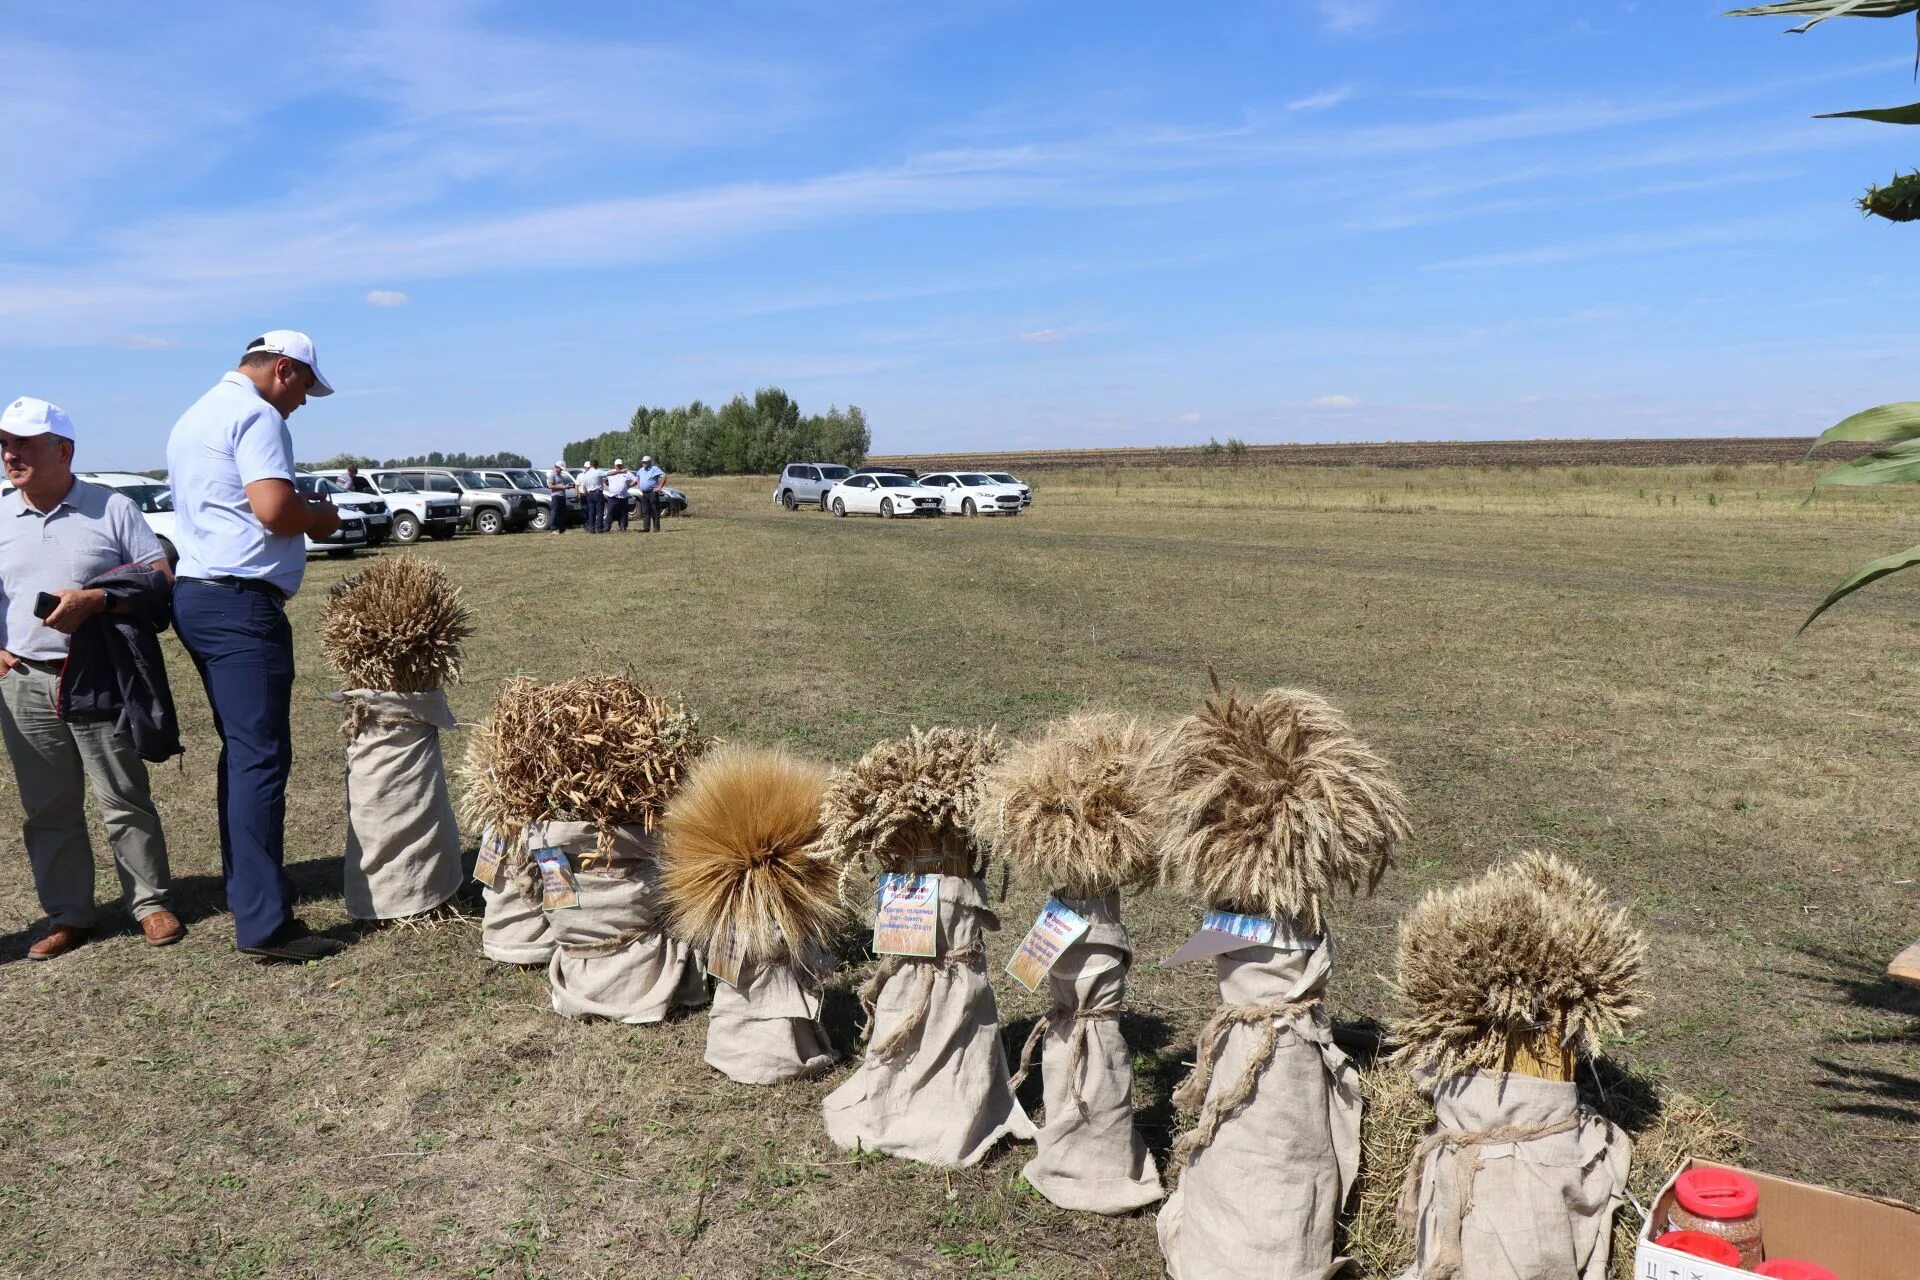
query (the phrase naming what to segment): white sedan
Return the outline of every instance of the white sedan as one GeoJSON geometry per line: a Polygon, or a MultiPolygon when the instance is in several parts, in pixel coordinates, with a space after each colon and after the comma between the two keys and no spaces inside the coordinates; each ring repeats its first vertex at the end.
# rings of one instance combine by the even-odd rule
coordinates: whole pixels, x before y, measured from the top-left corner
{"type": "Polygon", "coordinates": [[[856,513],[876,514],[884,518],[920,515],[937,516],[943,513],[943,496],[940,491],[926,488],[903,476],[891,474],[857,474],[835,484],[828,492],[826,499],[828,506],[837,517],[856,513]]]}
{"type": "Polygon", "coordinates": [[[969,516],[1001,514],[1016,515],[1023,509],[1024,497],[1020,486],[999,483],[985,473],[956,472],[931,474],[920,477],[919,484],[942,493],[945,513],[969,516]]]}

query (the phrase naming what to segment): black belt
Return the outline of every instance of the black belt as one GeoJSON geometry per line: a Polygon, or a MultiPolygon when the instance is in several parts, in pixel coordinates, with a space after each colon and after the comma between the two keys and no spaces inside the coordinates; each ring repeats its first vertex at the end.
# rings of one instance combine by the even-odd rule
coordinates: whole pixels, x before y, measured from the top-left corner
{"type": "Polygon", "coordinates": [[[285,592],[273,584],[262,579],[246,578],[230,575],[218,575],[204,578],[188,578],[187,581],[199,581],[214,585],[252,592],[266,596],[282,607],[286,604],[288,598],[285,592]]]}
{"type": "Polygon", "coordinates": [[[20,662],[30,668],[46,674],[57,676],[62,674],[64,660],[47,660],[23,657],[19,655],[15,655],[20,662]]]}

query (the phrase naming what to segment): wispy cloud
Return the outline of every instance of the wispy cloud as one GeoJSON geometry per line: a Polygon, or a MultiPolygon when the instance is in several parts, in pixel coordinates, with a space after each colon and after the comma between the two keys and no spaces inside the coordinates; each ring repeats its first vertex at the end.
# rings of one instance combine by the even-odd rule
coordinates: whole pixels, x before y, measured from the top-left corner
{"type": "Polygon", "coordinates": [[[1053,344],[1066,341],[1076,336],[1074,331],[1062,328],[1042,328],[1019,333],[1019,340],[1024,343],[1035,344],[1053,344]]]}
{"type": "Polygon", "coordinates": [[[1289,101],[1285,105],[1285,110],[1292,112],[1316,112],[1332,108],[1348,101],[1354,96],[1354,90],[1350,87],[1337,87],[1289,101]]]}
{"type": "Polygon", "coordinates": [[[1773,239],[1807,224],[1805,219],[1784,214],[1713,222],[1661,230],[1610,234],[1566,240],[1530,248],[1454,258],[1430,264],[1432,269],[1443,271],[1478,271],[1549,266],[1599,259],[1648,255],[1773,239]]]}
{"type": "Polygon", "coordinates": [[[1310,402],[1311,407],[1322,409],[1347,409],[1356,407],[1361,402],[1354,396],[1343,394],[1329,394],[1317,397],[1310,402]]]}
{"type": "Polygon", "coordinates": [[[155,351],[172,349],[182,345],[177,338],[136,333],[127,336],[118,344],[130,350],[141,351],[155,351]]]}
{"type": "Polygon", "coordinates": [[[1385,0],[1316,0],[1316,8],[1323,26],[1327,30],[1343,34],[1361,31],[1374,27],[1381,21],[1385,11],[1385,0]]]}
{"type": "Polygon", "coordinates": [[[366,303],[377,308],[395,308],[407,305],[412,299],[404,291],[376,289],[367,292],[364,299],[366,303]]]}

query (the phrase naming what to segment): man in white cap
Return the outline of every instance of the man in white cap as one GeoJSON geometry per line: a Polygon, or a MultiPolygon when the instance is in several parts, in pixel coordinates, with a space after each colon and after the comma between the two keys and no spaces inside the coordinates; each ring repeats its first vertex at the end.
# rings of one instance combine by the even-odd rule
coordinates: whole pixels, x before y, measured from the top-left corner
{"type": "Polygon", "coordinates": [[[576,488],[582,500],[584,529],[589,533],[604,532],[606,473],[598,468],[594,459],[587,458],[584,469],[577,476],[576,488]]]}
{"type": "Polygon", "coordinates": [[[556,461],[546,476],[546,487],[551,497],[551,508],[549,522],[550,532],[556,534],[564,531],[570,496],[575,485],[565,467],[564,461],[556,461]]]}
{"type": "Polygon", "coordinates": [[[249,342],[239,364],[177,420],[168,442],[169,478],[174,498],[179,580],[175,594],[175,628],[205,684],[221,743],[218,786],[219,828],[226,889],[239,950],[265,960],[304,962],[336,953],[341,944],[312,934],[292,913],[293,889],[283,871],[286,789],[293,759],[290,707],[294,673],[292,634],[283,609],[304,578],[306,536],[321,541],[339,529],[339,512],[324,496],[304,498],[293,484],[293,448],[285,419],[310,398],[332,394],[307,334],[277,329],[249,342]]]}
{"type": "Polygon", "coordinates": [[[650,454],[641,459],[641,468],[636,474],[636,480],[639,490],[641,506],[641,532],[660,532],[660,517],[664,471],[653,463],[650,454]]]}
{"type": "Polygon", "coordinates": [[[606,495],[607,503],[604,524],[606,531],[610,532],[616,523],[622,532],[628,531],[629,506],[629,493],[635,482],[635,476],[628,471],[622,459],[616,458],[611,471],[606,475],[606,495]]]}
{"type": "Polygon", "coordinates": [[[123,565],[143,565],[167,576],[165,552],[133,502],[122,493],[75,479],[71,466],[77,439],[71,419],[57,405],[22,397],[0,411],[0,459],[12,490],[0,498],[0,726],[25,812],[23,839],[49,931],[28,949],[29,960],[49,961],[86,942],[95,926],[95,867],[84,800],[90,783],[107,831],[128,907],[150,945],[178,942],[185,929],[166,905],[170,882],[166,844],[141,755],[113,723],[62,719],[59,710],[60,684],[72,633],[109,607],[104,589],[84,584],[123,565]]]}

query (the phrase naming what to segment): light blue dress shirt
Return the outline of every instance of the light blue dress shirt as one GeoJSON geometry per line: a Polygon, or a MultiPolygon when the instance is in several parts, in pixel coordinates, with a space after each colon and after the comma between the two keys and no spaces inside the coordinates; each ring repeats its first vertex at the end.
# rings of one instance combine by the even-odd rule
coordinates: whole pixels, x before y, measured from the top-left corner
{"type": "Polygon", "coordinates": [[[247,376],[231,370],[177,420],[168,442],[167,460],[174,503],[179,576],[203,578],[226,576],[265,580],[290,597],[300,588],[306,561],[304,536],[273,534],[253,513],[244,486],[263,479],[293,480],[293,448],[285,418],[263,399],[247,376]]]}
{"type": "Polygon", "coordinates": [[[664,471],[655,465],[647,465],[636,473],[641,493],[655,492],[664,476],[664,471]]]}

